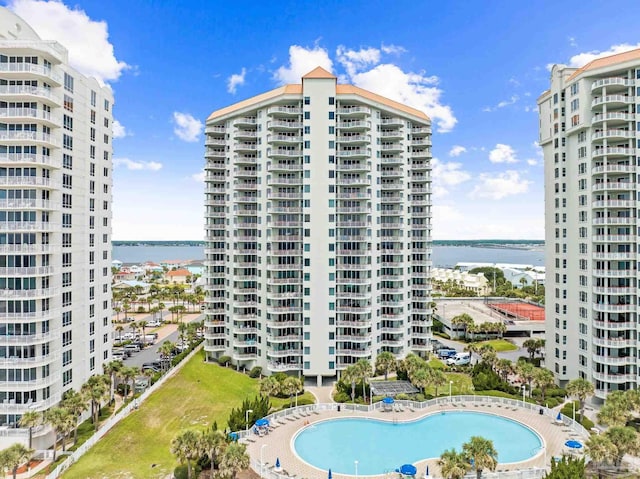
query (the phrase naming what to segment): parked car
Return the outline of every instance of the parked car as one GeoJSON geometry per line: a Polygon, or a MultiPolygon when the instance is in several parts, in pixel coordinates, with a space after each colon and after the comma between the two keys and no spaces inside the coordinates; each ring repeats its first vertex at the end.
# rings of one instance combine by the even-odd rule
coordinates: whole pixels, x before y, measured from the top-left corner
{"type": "Polygon", "coordinates": [[[454,349],[448,349],[444,348],[446,349],[441,349],[437,351],[439,359],[447,359],[456,355],[457,351],[454,349]]]}
{"type": "Polygon", "coordinates": [[[156,320],[157,321],[151,321],[147,323],[147,327],[151,327],[151,328],[155,327],[159,327],[163,324],[161,322],[156,320]]]}
{"type": "Polygon", "coordinates": [[[136,353],[140,351],[140,347],[138,343],[131,343],[133,344],[128,344],[124,346],[124,349],[125,351],[136,352],[136,353]]]}
{"type": "Polygon", "coordinates": [[[153,362],[151,363],[144,363],[141,368],[141,371],[150,370],[154,371],[155,372],[159,372],[161,371],[161,367],[159,363],[153,362]]]}
{"type": "Polygon", "coordinates": [[[462,352],[457,354],[456,355],[447,359],[446,362],[449,365],[457,365],[455,366],[465,365],[469,364],[471,360],[471,352],[462,352]]]}

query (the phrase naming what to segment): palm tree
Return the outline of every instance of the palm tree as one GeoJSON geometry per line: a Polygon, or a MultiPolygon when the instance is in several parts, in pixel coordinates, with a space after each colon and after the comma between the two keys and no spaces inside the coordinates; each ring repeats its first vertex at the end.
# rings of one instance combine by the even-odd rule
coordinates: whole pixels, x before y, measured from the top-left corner
{"type": "Polygon", "coordinates": [[[53,430],[54,434],[53,459],[54,463],[56,459],[56,452],[58,441],[58,436],[60,432],[64,429],[64,425],[70,415],[69,411],[64,408],[60,407],[53,407],[46,411],[44,417],[45,422],[51,426],[53,430]]]}
{"type": "Polygon", "coordinates": [[[355,401],[355,389],[356,383],[359,377],[359,374],[357,370],[355,365],[349,365],[343,372],[341,376],[341,380],[346,383],[351,383],[351,398],[352,402],[355,401]]]}
{"type": "Polygon", "coordinates": [[[404,361],[406,372],[407,370],[407,376],[410,378],[414,371],[423,367],[427,363],[423,359],[416,355],[412,353],[407,355],[404,361]]]}
{"type": "Polygon", "coordinates": [[[98,427],[100,407],[102,401],[107,393],[107,377],[103,375],[95,375],[90,377],[86,383],[82,386],[81,391],[91,403],[91,409],[92,421],[97,432],[98,427]]]}
{"type": "Polygon", "coordinates": [[[462,479],[470,467],[470,465],[464,454],[456,452],[455,448],[450,450],[445,450],[440,457],[438,463],[442,476],[447,479],[462,479]]]}
{"type": "Polygon", "coordinates": [[[413,371],[409,379],[413,385],[420,389],[424,396],[426,387],[430,384],[431,380],[431,369],[426,365],[422,367],[413,371]]]}
{"type": "Polygon", "coordinates": [[[67,410],[68,412],[64,419],[60,424],[59,430],[62,435],[62,452],[66,451],[66,441],[70,433],[76,429],[77,423],[77,419],[71,412],[67,410]]]}
{"type": "Polygon", "coordinates": [[[75,422],[74,433],[74,443],[78,442],[77,441],[77,421],[79,417],[87,408],[87,401],[86,397],[82,394],[72,389],[66,393],[64,398],[62,402],[62,407],[66,408],[70,412],[73,417],[75,422]]]}
{"type": "Polygon", "coordinates": [[[33,428],[39,426],[42,422],[43,418],[41,413],[34,411],[27,411],[23,413],[18,422],[19,427],[28,428],[29,432],[28,447],[31,448],[32,446],[32,438],[33,428]]]}
{"type": "Polygon", "coordinates": [[[483,470],[488,468],[491,472],[495,470],[498,463],[498,454],[492,441],[479,436],[472,436],[468,442],[463,444],[462,448],[464,456],[469,460],[473,459],[473,464],[476,470],[477,479],[481,479],[483,470]]]}
{"type": "Polygon", "coordinates": [[[125,393],[125,398],[129,395],[129,391],[133,397],[133,383],[135,379],[139,372],[139,368],[135,367],[131,367],[125,366],[120,370],[120,376],[123,380],[127,386],[126,395],[125,393]]]}
{"type": "Polygon", "coordinates": [[[431,369],[431,383],[435,389],[435,397],[437,397],[439,388],[446,385],[448,381],[447,377],[442,370],[438,369],[431,369]]]}
{"type": "Polygon", "coordinates": [[[214,479],[214,472],[215,462],[218,461],[226,446],[226,442],[224,432],[217,430],[206,430],[202,432],[200,439],[202,450],[209,458],[211,465],[211,472],[210,477],[214,479]]]}
{"type": "Polygon", "coordinates": [[[277,394],[280,388],[280,383],[276,378],[272,376],[268,376],[263,378],[260,382],[260,394],[267,397],[277,394]]]}
{"type": "Polygon", "coordinates": [[[176,457],[181,464],[186,462],[187,466],[188,479],[192,478],[192,469],[191,462],[199,459],[202,453],[201,446],[198,433],[191,430],[186,430],[174,438],[171,443],[171,453],[176,456],[176,457]]]}
{"type": "Polygon", "coordinates": [[[542,398],[542,402],[546,401],[545,400],[545,394],[547,389],[555,384],[555,380],[554,375],[550,370],[542,368],[537,368],[535,371],[534,381],[536,385],[541,391],[542,398]]]}
{"type": "Polygon", "coordinates": [[[636,457],[640,451],[640,440],[637,433],[633,427],[616,426],[610,428],[605,432],[605,436],[609,439],[616,449],[616,454],[615,463],[616,467],[620,467],[625,453],[636,457]]]}
{"type": "MultiPolygon", "coordinates": [[[[466,313],[461,314],[456,316],[452,318],[451,322],[452,326],[463,326],[463,339],[467,340],[467,332],[471,329],[474,324],[474,321],[472,317],[466,313]]],[[[458,330],[458,328],[455,329],[458,330]]]]}
{"type": "Polygon", "coordinates": [[[124,329],[125,328],[121,325],[117,325],[115,328],[115,329],[118,333],[118,341],[122,341],[122,333],[124,329]]]}
{"type": "Polygon", "coordinates": [[[388,380],[388,372],[396,370],[396,360],[393,354],[387,351],[382,351],[376,358],[375,366],[376,370],[379,370],[384,372],[385,381],[388,380]]]}
{"type": "Polygon", "coordinates": [[[607,462],[613,462],[616,460],[618,453],[617,449],[608,437],[604,435],[593,435],[585,442],[587,455],[597,464],[596,468],[599,479],[603,478],[600,469],[603,464],[607,462]]]}
{"type": "Polygon", "coordinates": [[[528,390],[531,391],[531,384],[535,376],[535,369],[536,369],[534,365],[528,362],[523,360],[519,360],[516,365],[516,369],[521,379],[526,382],[528,386],[528,390]]]}
{"type": "Polygon", "coordinates": [[[510,359],[498,359],[495,367],[497,371],[505,383],[508,379],[509,374],[513,373],[514,369],[513,364],[510,359]]]}
{"type": "Polygon", "coordinates": [[[115,397],[116,379],[119,372],[124,366],[123,362],[119,360],[114,360],[102,366],[105,375],[109,376],[110,380],[110,401],[113,402],[115,397]]]}
{"type": "Polygon", "coordinates": [[[12,471],[13,479],[16,479],[17,475],[17,470],[19,466],[26,462],[30,460],[33,454],[34,450],[26,447],[20,443],[15,443],[6,450],[7,453],[6,462],[7,467],[12,471]]]}
{"type": "Polygon", "coordinates": [[[289,376],[281,383],[281,393],[289,395],[290,399],[290,408],[293,403],[293,395],[298,393],[300,389],[300,384],[301,382],[299,378],[289,376]]]}
{"type": "Polygon", "coordinates": [[[361,359],[357,361],[356,366],[360,380],[362,381],[362,387],[363,397],[366,403],[366,384],[369,378],[373,375],[373,371],[372,367],[370,363],[367,359],[361,359]]]}
{"type": "Polygon", "coordinates": [[[579,406],[580,414],[580,421],[581,423],[584,416],[584,404],[587,398],[593,395],[594,391],[593,383],[585,379],[581,378],[577,378],[569,382],[566,387],[566,391],[570,396],[575,397],[579,400],[580,408],[579,406]]]}
{"type": "Polygon", "coordinates": [[[161,345],[158,350],[160,356],[163,369],[167,371],[170,361],[171,355],[175,348],[175,344],[168,340],[165,340],[161,345]]]}
{"type": "Polygon", "coordinates": [[[137,323],[138,327],[142,330],[142,339],[143,349],[146,345],[146,328],[148,324],[148,322],[144,320],[142,320],[137,323]]]}
{"type": "Polygon", "coordinates": [[[230,477],[231,479],[235,479],[238,472],[248,468],[250,464],[250,459],[246,451],[246,446],[237,442],[231,442],[226,448],[222,456],[219,468],[221,477],[230,477]]]}

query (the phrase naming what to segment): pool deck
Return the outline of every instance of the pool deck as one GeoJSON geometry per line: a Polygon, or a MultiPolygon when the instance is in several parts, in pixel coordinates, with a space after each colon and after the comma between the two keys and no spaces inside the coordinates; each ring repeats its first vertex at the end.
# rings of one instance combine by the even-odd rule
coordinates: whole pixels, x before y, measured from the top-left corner
{"type": "MultiPolygon", "coordinates": [[[[424,408],[412,410],[406,406],[400,411],[385,411],[379,408],[370,412],[347,410],[343,407],[342,411],[321,409],[296,419],[292,416],[278,419],[279,425],[264,436],[252,434],[240,441],[246,444],[252,460],[252,466],[259,474],[261,452],[264,462],[263,477],[294,477],[298,479],[326,479],[327,472],[313,467],[301,460],[292,449],[291,440],[298,431],[317,422],[333,418],[344,418],[348,417],[371,418],[399,422],[417,419],[431,414],[449,411],[469,411],[493,414],[520,422],[530,427],[542,437],[546,448],[527,461],[508,464],[499,464],[495,471],[507,471],[520,469],[541,468],[549,464],[552,457],[568,453],[564,443],[571,438],[582,441],[586,439],[565,424],[557,424],[548,414],[540,415],[538,411],[512,405],[483,402],[472,402],[456,401],[454,396],[454,401],[424,408]],[[278,457],[283,471],[275,471],[274,466],[278,457]]],[[[417,477],[422,477],[428,463],[432,478],[436,473],[439,477],[438,457],[413,463],[418,469],[417,477]]],[[[355,475],[348,475],[331,472],[334,479],[353,479],[355,475]]],[[[389,477],[389,473],[376,476],[366,476],[372,478],[382,478],[389,477]]]]}

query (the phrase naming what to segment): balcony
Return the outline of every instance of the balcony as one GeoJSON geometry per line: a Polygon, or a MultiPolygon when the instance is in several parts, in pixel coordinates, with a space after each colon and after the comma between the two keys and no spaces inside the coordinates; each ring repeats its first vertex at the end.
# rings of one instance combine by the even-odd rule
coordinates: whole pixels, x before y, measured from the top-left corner
{"type": "Polygon", "coordinates": [[[637,256],[637,253],[631,252],[593,252],[593,259],[600,260],[635,260],[637,256]]]}
{"type": "Polygon", "coordinates": [[[44,222],[27,222],[9,221],[4,222],[0,222],[0,231],[36,231],[49,232],[54,230],[58,230],[60,227],[60,223],[44,222]]]}
{"type": "Polygon", "coordinates": [[[615,139],[636,138],[636,132],[628,130],[620,129],[606,129],[608,130],[597,131],[592,134],[592,140],[607,139],[615,139]]]}
{"type": "Polygon", "coordinates": [[[595,114],[592,120],[592,124],[601,123],[599,122],[607,121],[609,124],[618,123],[622,124],[631,121],[635,121],[635,115],[624,112],[609,112],[601,114],[595,114]]]}
{"type": "Polygon", "coordinates": [[[275,106],[268,108],[267,115],[282,116],[296,116],[301,115],[303,111],[302,108],[294,106],[275,106]]]}
{"type": "Polygon", "coordinates": [[[619,383],[632,382],[635,384],[637,380],[637,376],[634,374],[611,374],[601,373],[593,371],[592,375],[594,379],[610,383],[619,383]]]}
{"type": "Polygon", "coordinates": [[[422,135],[431,134],[432,132],[430,127],[413,127],[411,130],[412,135],[422,135]]]}
{"type": "Polygon", "coordinates": [[[340,186],[348,186],[352,185],[359,186],[367,186],[371,184],[371,180],[370,180],[365,177],[345,177],[341,176],[337,179],[336,184],[340,186]]]}
{"type": "Polygon", "coordinates": [[[429,149],[425,149],[421,150],[415,150],[410,153],[411,158],[416,158],[414,159],[423,158],[430,158],[431,154],[429,149]]]}
{"type": "Polygon", "coordinates": [[[277,134],[273,135],[267,135],[267,143],[286,143],[284,144],[293,143],[302,143],[302,137],[295,135],[280,135],[277,134]]]}
{"type": "Polygon", "coordinates": [[[635,172],[636,168],[635,166],[623,164],[610,164],[606,165],[595,167],[591,170],[592,174],[611,173],[631,173],[635,172]]]}
{"type": "Polygon", "coordinates": [[[303,335],[301,330],[300,333],[296,334],[280,335],[275,336],[273,335],[268,335],[267,339],[271,342],[301,342],[303,339],[303,335]]]}
{"type": "Polygon", "coordinates": [[[600,148],[595,148],[592,152],[592,156],[595,157],[607,156],[608,157],[623,157],[634,156],[636,152],[635,148],[617,147],[604,147],[600,148]]]}
{"type": "Polygon", "coordinates": [[[402,144],[398,142],[399,143],[393,143],[381,144],[380,146],[380,150],[384,152],[403,152],[404,148],[402,144]]]}
{"type": "Polygon", "coordinates": [[[284,349],[280,350],[276,349],[269,349],[265,352],[267,353],[267,357],[271,357],[278,358],[290,356],[302,356],[302,349],[284,349]]]}
{"type": "Polygon", "coordinates": [[[339,191],[335,196],[339,199],[369,199],[371,194],[365,191],[351,192],[347,192],[339,191]]]}
{"type": "Polygon", "coordinates": [[[619,106],[623,106],[629,104],[635,104],[635,97],[626,95],[608,95],[606,96],[593,98],[591,106],[593,107],[597,107],[605,105],[613,107],[619,106]]]}
{"type": "Polygon", "coordinates": [[[0,142],[13,143],[13,142],[20,143],[28,143],[32,142],[44,144],[50,146],[59,147],[59,143],[57,139],[53,138],[53,136],[49,134],[35,131],[4,131],[0,133],[0,142]]]}
{"type": "Polygon", "coordinates": [[[268,362],[267,369],[273,372],[296,371],[302,370],[302,363],[294,363],[268,362]]]}
{"type": "Polygon", "coordinates": [[[232,354],[232,358],[235,360],[254,360],[258,359],[258,357],[257,352],[246,353],[246,352],[233,351],[232,354]]]}
{"type": "Polygon", "coordinates": [[[205,140],[205,146],[223,146],[223,148],[226,144],[226,140],[224,139],[213,137],[206,137],[205,140]]]}
{"type": "Polygon", "coordinates": [[[636,340],[632,339],[619,338],[613,339],[597,338],[593,337],[592,341],[594,345],[599,346],[617,348],[621,348],[636,347],[636,340]]]}
{"type": "Polygon", "coordinates": [[[256,165],[257,163],[257,159],[255,156],[239,155],[235,155],[233,161],[234,159],[234,163],[238,165],[243,164],[256,165]]]}
{"type": "Polygon", "coordinates": [[[205,157],[210,158],[219,158],[224,159],[226,156],[226,150],[223,149],[207,148],[205,150],[205,157]]]}
{"type": "Polygon", "coordinates": [[[349,130],[364,129],[371,129],[371,121],[344,121],[337,123],[337,127],[344,130],[351,129],[349,130]]]}
{"type": "Polygon", "coordinates": [[[0,88],[0,98],[6,101],[10,101],[14,100],[18,101],[26,99],[23,97],[33,97],[33,101],[41,101],[58,106],[62,104],[60,96],[55,93],[50,89],[46,88],[28,86],[2,85],[0,88]]]}
{"type": "Polygon", "coordinates": [[[339,144],[344,144],[365,143],[370,143],[371,139],[370,135],[363,135],[355,134],[353,135],[342,135],[337,137],[336,140],[339,144]]]}
{"type": "Polygon", "coordinates": [[[626,234],[624,235],[595,235],[592,237],[592,241],[597,242],[613,243],[614,242],[621,242],[625,243],[630,242],[636,242],[636,234],[626,234]]]}
{"type": "Polygon", "coordinates": [[[0,108],[0,118],[6,120],[17,120],[24,121],[25,119],[30,120],[37,120],[50,126],[55,127],[59,125],[61,121],[60,117],[54,114],[53,116],[49,111],[43,110],[39,110],[35,108],[0,108]]]}
{"type": "Polygon", "coordinates": [[[593,218],[592,225],[630,225],[636,223],[636,218],[628,217],[598,217],[593,218]]]}
{"type": "Polygon", "coordinates": [[[593,320],[593,326],[598,329],[605,330],[635,330],[637,326],[635,322],[621,322],[603,321],[593,320]]]}
{"type": "Polygon", "coordinates": [[[592,186],[592,191],[597,191],[610,190],[614,191],[619,190],[635,190],[637,184],[630,182],[622,182],[609,181],[605,182],[594,183],[592,186]]]}
{"type": "Polygon", "coordinates": [[[350,162],[340,161],[336,167],[336,171],[359,171],[368,172],[371,168],[370,162],[366,161],[361,162],[357,161],[350,162]]]}
{"type": "Polygon", "coordinates": [[[386,155],[379,159],[379,160],[381,164],[394,165],[401,164],[404,162],[404,158],[402,156],[398,155],[386,155]]]}
{"type": "Polygon", "coordinates": [[[236,151],[257,151],[257,144],[253,143],[235,143],[232,148],[236,151]]]}
{"type": "Polygon", "coordinates": [[[635,200],[600,200],[592,202],[592,208],[628,208],[637,206],[635,200]]]}
{"type": "Polygon", "coordinates": [[[344,158],[348,157],[352,158],[357,157],[363,157],[367,158],[371,156],[371,150],[368,148],[356,148],[352,149],[337,150],[337,154],[338,158],[344,158]]]}
{"type": "Polygon", "coordinates": [[[270,185],[289,185],[302,186],[303,182],[302,177],[291,178],[275,176],[270,179],[268,183],[270,185]]]}
{"type": "Polygon", "coordinates": [[[346,356],[359,357],[371,357],[371,348],[363,349],[344,349],[337,346],[335,351],[336,355],[346,356]]]}
{"type": "Polygon", "coordinates": [[[625,365],[633,366],[637,363],[635,357],[631,356],[620,357],[608,356],[594,354],[592,357],[594,361],[601,364],[619,366],[627,366],[625,365]]]}
{"type": "Polygon", "coordinates": [[[592,83],[591,90],[593,92],[597,91],[605,87],[617,87],[616,89],[624,90],[627,87],[635,85],[635,80],[631,79],[624,78],[618,77],[610,77],[597,80],[592,83]]]}
{"type": "Polygon", "coordinates": [[[5,62],[7,63],[0,63],[0,73],[2,73],[4,78],[17,78],[21,79],[32,78],[44,78],[58,85],[62,85],[62,79],[60,75],[52,70],[52,68],[41,65],[29,63],[5,62]]]}
{"type": "Polygon", "coordinates": [[[257,138],[258,135],[256,130],[251,130],[237,129],[233,134],[233,138],[236,139],[249,139],[250,141],[256,138],[257,138]]]}
{"type": "Polygon", "coordinates": [[[268,152],[268,156],[272,158],[283,157],[302,157],[302,150],[296,149],[272,149],[268,152]]]}
{"type": "Polygon", "coordinates": [[[237,118],[233,120],[233,126],[239,126],[256,125],[258,120],[254,117],[240,117],[242,118],[237,118]]]}
{"type": "Polygon", "coordinates": [[[31,209],[50,210],[59,209],[59,203],[46,200],[30,199],[11,199],[9,200],[0,200],[0,209],[8,210],[17,209],[22,209],[26,208],[31,209]]]}
{"type": "Polygon", "coordinates": [[[302,172],[303,168],[301,163],[293,163],[269,162],[267,165],[267,169],[269,172],[284,171],[291,171],[302,172]]]}
{"type": "Polygon", "coordinates": [[[298,321],[294,321],[288,320],[286,321],[267,321],[267,326],[270,328],[302,328],[303,324],[302,320],[298,321]]]}
{"type": "Polygon", "coordinates": [[[303,123],[298,121],[287,121],[273,120],[267,122],[267,128],[271,130],[286,129],[284,130],[300,129],[303,127],[303,123]]]}
{"type": "Polygon", "coordinates": [[[0,154],[0,164],[8,164],[11,166],[45,166],[59,169],[62,165],[60,159],[42,155],[28,154],[4,153],[6,154],[0,154]]]}
{"type": "MultiPolygon", "coordinates": [[[[37,276],[50,275],[56,273],[56,268],[52,266],[41,266],[37,267],[0,267],[0,276],[17,276],[30,275],[37,276]]],[[[0,289],[0,295],[3,290],[0,289]]]]}
{"type": "Polygon", "coordinates": [[[59,247],[48,244],[43,245],[39,244],[0,244],[0,254],[30,254],[37,253],[35,254],[43,253],[45,254],[50,253],[54,253],[59,251],[59,247]]]}
{"type": "Polygon", "coordinates": [[[341,107],[337,108],[336,112],[340,115],[369,115],[371,112],[370,108],[362,106],[348,106],[346,107],[341,107]]]}
{"type": "Polygon", "coordinates": [[[602,304],[593,302],[592,306],[594,311],[609,313],[616,313],[635,312],[637,307],[636,305],[630,304],[602,304]]]}
{"type": "Polygon", "coordinates": [[[400,118],[394,117],[390,118],[382,118],[380,121],[380,125],[385,125],[404,126],[404,120],[400,118]]]}

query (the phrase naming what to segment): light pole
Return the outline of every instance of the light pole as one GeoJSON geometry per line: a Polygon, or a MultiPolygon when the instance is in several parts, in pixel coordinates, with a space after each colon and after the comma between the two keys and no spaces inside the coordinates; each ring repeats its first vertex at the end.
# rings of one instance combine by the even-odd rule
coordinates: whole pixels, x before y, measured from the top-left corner
{"type": "Polygon", "coordinates": [[[251,409],[245,411],[245,421],[246,433],[248,433],[248,417],[250,413],[253,413],[253,410],[249,410],[251,409]]]}
{"type": "Polygon", "coordinates": [[[453,381],[449,381],[449,397],[451,403],[452,401],[452,387],[453,381]]]}
{"type": "Polygon", "coordinates": [[[572,400],[573,412],[573,420],[575,423],[575,401],[572,400]]]}
{"type": "Polygon", "coordinates": [[[260,452],[260,476],[262,479],[263,475],[263,463],[264,465],[263,456],[263,451],[267,444],[263,444],[261,447],[260,452]]]}
{"type": "Polygon", "coordinates": [[[356,460],[354,461],[355,467],[355,475],[356,479],[358,478],[358,460],[356,460]]]}
{"type": "Polygon", "coordinates": [[[522,403],[523,409],[525,406],[525,396],[526,386],[524,385],[522,385],[522,403]]]}

